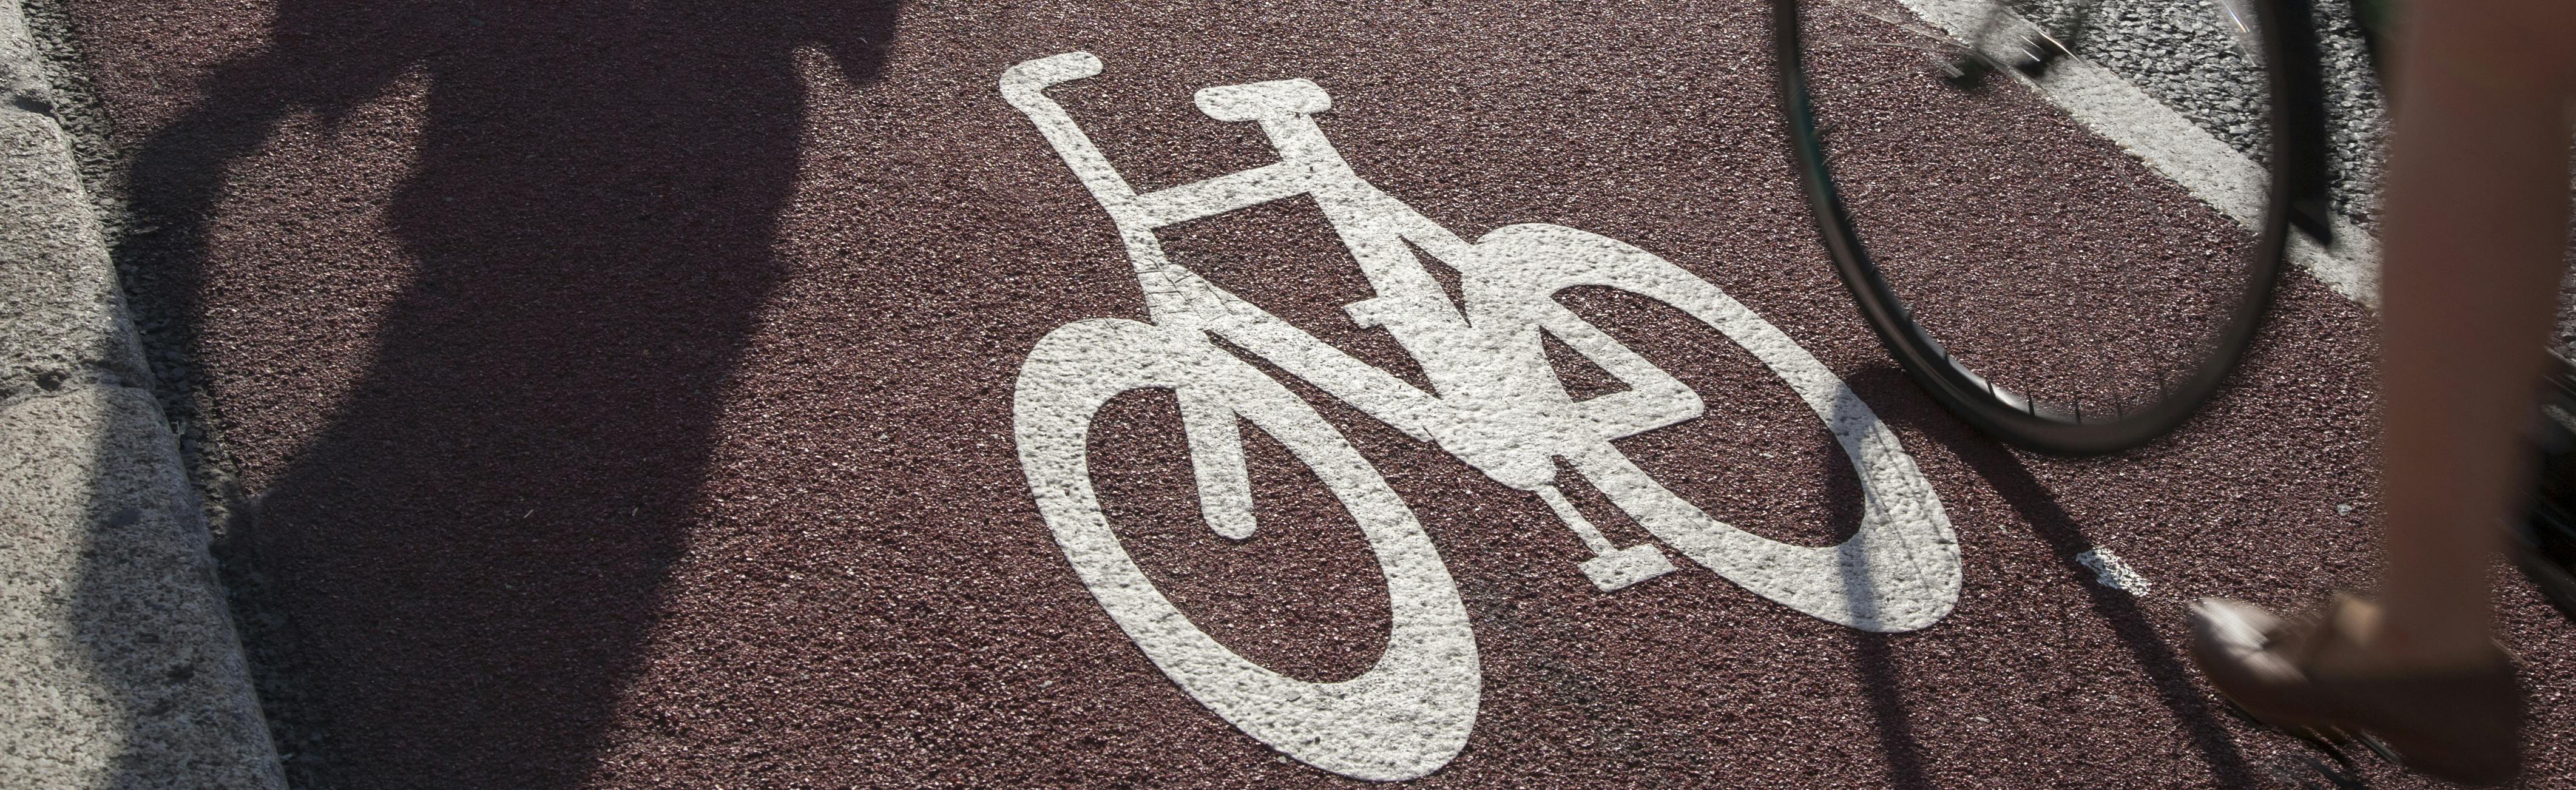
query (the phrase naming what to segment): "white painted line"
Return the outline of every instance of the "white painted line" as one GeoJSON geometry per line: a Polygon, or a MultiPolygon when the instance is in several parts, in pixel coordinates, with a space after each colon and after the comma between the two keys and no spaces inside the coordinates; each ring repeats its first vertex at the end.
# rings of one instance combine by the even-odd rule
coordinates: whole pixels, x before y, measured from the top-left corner
{"type": "MultiPolygon", "coordinates": [[[[2132,154],[2197,198],[2251,229],[2262,211],[2264,175],[2262,166],[2108,69],[2072,55],[2059,62],[2043,80],[2022,80],[2078,121],[2132,154]]],[[[2293,232],[2287,258],[2336,292],[2375,310],[2378,300],[2378,250],[2375,238],[2337,215],[2330,220],[2337,243],[2331,248],[2322,247],[2293,232]]],[[[1962,40],[1991,12],[1989,0],[1899,0],[1916,14],[1962,40]]],[[[2006,31],[2037,28],[2029,20],[2009,11],[1995,10],[2006,15],[2006,31]]]]}

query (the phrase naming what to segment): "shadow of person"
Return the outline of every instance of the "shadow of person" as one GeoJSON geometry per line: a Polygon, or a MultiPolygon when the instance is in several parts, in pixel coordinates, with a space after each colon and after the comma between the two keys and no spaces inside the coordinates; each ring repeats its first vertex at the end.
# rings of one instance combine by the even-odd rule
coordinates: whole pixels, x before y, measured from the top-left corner
{"type": "MultiPolygon", "coordinates": [[[[139,312],[178,320],[156,331],[194,351],[209,258],[206,222],[226,197],[227,172],[263,147],[292,113],[340,117],[407,77],[426,85],[414,170],[388,206],[389,223],[417,276],[383,311],[375,356],[327,427],[261,490],[256,518],[231,539],[259,581],[258,606],[282,618],[296,727],[321,737],[290,745],[295,773],[341,786],[548,787],[575,785],[593,768],[621,686],[638,670],[666,577],[696,519],[721,397],[784,267],[773,252],[781,210],[794,187],[804,95],[796,50],[827,52],[856,86],[875,81],[896,16],[891,3],[843,0],[331,3],[287,0],[277,12],[267,50],[219,66],[201,103],[138,145],[128,172],[133,208],[146,226],[118,250],[138,282],[139,312]]],[[[258,310],[256,295],[226,305],[258,310]]],[[[223,206],[234,213],[292,209],[223,206]]]]}

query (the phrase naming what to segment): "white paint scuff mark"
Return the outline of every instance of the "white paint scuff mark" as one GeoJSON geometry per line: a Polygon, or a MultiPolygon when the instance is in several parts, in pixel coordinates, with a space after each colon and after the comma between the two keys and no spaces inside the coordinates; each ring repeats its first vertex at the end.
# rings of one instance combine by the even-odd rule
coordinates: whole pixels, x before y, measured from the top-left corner
{"type": "Polygon", "coordinates": [[[2096,572],[2096,583],[2142,597],[2152,589],[2153,584],[2110,550],[2098,547],[2076,555],[2076,561],[2096,572]]]}

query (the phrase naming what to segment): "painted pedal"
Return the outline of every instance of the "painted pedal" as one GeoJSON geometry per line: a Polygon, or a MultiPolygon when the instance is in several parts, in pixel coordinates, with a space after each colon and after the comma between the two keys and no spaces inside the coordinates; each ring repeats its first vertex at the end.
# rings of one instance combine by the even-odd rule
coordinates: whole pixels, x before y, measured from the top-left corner
{"type": "Polygon", "coordinates": [[[1581,569],[1601,592],[1613,592],[1673,571],[1674,567],[1659,548],[1650,543],[1643,543],[1626,548],[1603,554],[1580,563],[1581,569]]]}

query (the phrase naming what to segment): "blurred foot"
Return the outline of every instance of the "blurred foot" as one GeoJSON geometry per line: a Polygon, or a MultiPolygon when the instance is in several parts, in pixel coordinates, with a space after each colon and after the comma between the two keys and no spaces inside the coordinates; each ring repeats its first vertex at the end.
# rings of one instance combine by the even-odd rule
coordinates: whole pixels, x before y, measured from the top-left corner
{"type": "Polygon", "coordinates": [[[2444,780],[2477,785],[2503,784],[2518,776],[2522,700],[2514,666],[2502,649],[2490,643],[2480,657],[2434,667],[2398,666],[2372,651],[2361,634],[2376,623],[2376,613],[2366,601],[2339,596],[2322,611],[2297,620],[2285,620],[2249,603],[2206,597],[2193,608],[2194,659],[2220,692],[2258,719],[2282,729],[2330,735],[2337,730],[2370,733],[2403,757],[2407,767],[2444,780]]]}

